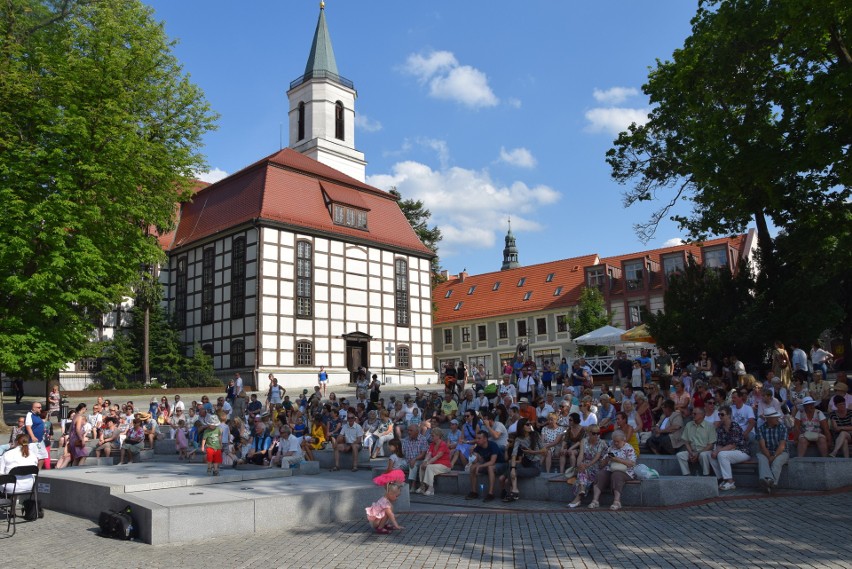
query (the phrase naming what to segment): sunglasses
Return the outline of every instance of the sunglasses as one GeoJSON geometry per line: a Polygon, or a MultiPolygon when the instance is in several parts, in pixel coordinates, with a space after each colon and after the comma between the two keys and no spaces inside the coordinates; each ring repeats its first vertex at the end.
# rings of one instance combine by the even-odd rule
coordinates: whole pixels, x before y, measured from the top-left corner
{"type": "Polygon", "coordinates": [[[723,413],[725,412],[721,413],[718,413],[718,414],[720,417],[727,416],[727,413],[723,413]]]}

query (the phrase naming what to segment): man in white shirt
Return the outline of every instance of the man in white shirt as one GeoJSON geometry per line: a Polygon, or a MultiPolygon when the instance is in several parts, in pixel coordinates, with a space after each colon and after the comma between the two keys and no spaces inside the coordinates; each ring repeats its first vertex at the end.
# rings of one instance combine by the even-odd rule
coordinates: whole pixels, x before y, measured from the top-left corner
{"type": "Polygon", "coordinates": [[[180,410],[185,412],[185,405],[183,401],[181,400],[180,395],[176,394],[174,397],[174,401],[173,410],[175,411],[180,410]]]}
{"type": "Polygon", "coordinates": [[[740,361],[736,355],[732,354],[730,357],[730,359],[732,370],[732,374],[736,380],[736,385],[732,386],[735,388],[742,386],[743,379],[746,374],[746,370],[744,364],[740,361]]]}
{"type": "Polygon", "coordinates": [[[755,436],[754,430],[756,425],[756,420],[754,412],[751,406],[745,404],[745,392],[737,390],[731,393],[731,399],[732,402],[731,409],[732,420],[740,426],[743,432],[743,436],[744,440],[750,441],[754,440],[755,436]]]}
{"type": "Polygon", "coordinates": [[[339,461],[340,453],[352,452],[352,472],[358,471],[358,456],[364,435],[363,428],[355,421],[356,417],[353,413],[347,414],[346,423],[342,427],[334,448],[334,461],[335,465],[332,470],[335,471],[339,470],[339,461]]]}
{"type": "Polygon", "coordinates": [[[243,388],[243,380],[241,377],[240,373],[235,373],[235,379],[234,377],[235,386],[234,393],[238,394],[243,388]]]}
{"type": "Polygon", "coordinates": [[[280,457],[280,464],[281,468],[288,468],[294,464],[299,464],[303,458],[303,452],[298,438],[293,435],[290,427],[285,425],[281,430],[281,437],[279,441],[279,448],[277,457],[274,459],[276,463],[280,457]]]}
{"type": "Polygon", "coordinates": [[[807,353],[798,346],[798,344],[791,343],[790,347],[792,351],[791,359],[792,371],[794,374],[797,370],[801,370],[807,373],[809,370],[807,360],[808,360],[807,353]]]}

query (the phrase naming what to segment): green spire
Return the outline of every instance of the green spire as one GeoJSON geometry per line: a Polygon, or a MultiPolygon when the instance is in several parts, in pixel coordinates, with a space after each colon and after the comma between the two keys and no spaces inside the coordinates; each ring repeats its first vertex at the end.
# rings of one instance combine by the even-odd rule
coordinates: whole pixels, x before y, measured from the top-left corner
{"type": "Polygon", "coordinates": [[[310,53],[305,70],[305,77],[324,77],[331,73],[333,77],[339,76],[335,58],[324,14],[324,2],[320,6],[321,9],[310,53]]]}

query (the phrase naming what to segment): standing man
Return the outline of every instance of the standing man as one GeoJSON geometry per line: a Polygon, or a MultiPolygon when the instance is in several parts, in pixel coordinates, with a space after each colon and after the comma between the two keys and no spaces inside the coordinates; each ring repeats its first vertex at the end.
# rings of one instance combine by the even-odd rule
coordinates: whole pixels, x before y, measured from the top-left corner
{"type": "Polygon", "coordinates": [[[673,368],[673,361],[671,357],[664,348],[658,347],[658,355],[655,360],[660,380],[660,386],[663,392],[668,392],[671,384],[673,368]]]}
{"type": "Polygon", "coordinates": [[[791,353],[792,374],[794,374],[799,370],[803,371],[807,374],[809,372],[807,360],[808,361],[807,353],[800,347],[798,343],[790,343],[791,353]]]}
{"type": "Polygon", "coordinates": [[[320,366],[320,369],[318,373],[318,385],[320,388],[323,398],[327,397],[326,396],[327,390],[328,374],[324,369],[324,366],[320,366]]]}
{"type": "Polygon", "coordinates": [[[683,431],[682,438],[684,442],[684,449],[676,454],[682,474],[687,477],[690,473],[690,465],[695,464],[700,465],[703,475],[707,477],[710,473],[710,462],[712,450],[717,440],[717,435],[715,427],[705,420],[705,408],[696,406],[693,410],[693,421],[686,424],[683,431]]]}
{"type": "Polygon", "coordinates": [[[31,411],[27,413],[25,420],[25,428],[30,441],[30,449],[35,451],[38,462],[39,469],[43,468],[45,459],[49,459],[49,455],[45,448],[44,439],[45,424],[41,417],[42,404],[39,402],[33,402],[31,411]]]}
{"type": "Polygon", "coordinates": [[[19,377],[15,377],[12,381],[14,392],[15,392],[16,404],[20,404],[21,400],[24,397],[23,379],[19,377]]]}
{"type": "Polygon", "coordinates": [[[243,389],[243,379],[241,378],[241,374],[238,372],[233,375],[235,375],[234,380],[234,393],[237,394],[243,389]]]}
{"type": "Polygon", "coordinates": [[[339,470],[339,458],[341,452],[352,452],[352,472],[358,472],[358,456],[364,436],[363,428],[355,421],[357,417],[355,411],[351,409],[347,414],[346,424],[341,427],[334,450],[334,459],[335,465],[333,471],[339,470]]]}
{"type": "Polygon", "coordinates": [[[788,434],[787,428],[780,420],[783,415],[771,407],[763,416],[764,422],[758,429],[759,452],[757,456],[760,484],[769,493],[776,487],[781,475],[783,466],[788,462],[789,455],[786,449],[788,434]]]}

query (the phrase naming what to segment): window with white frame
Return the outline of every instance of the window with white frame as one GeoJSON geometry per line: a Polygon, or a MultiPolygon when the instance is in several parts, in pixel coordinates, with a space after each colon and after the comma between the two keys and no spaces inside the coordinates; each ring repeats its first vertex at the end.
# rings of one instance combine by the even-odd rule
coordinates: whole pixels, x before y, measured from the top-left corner
{"type": "Polygon", "coordinates": [[[312,342],[305,340],[301,340],[296,343],[296,366],[314,366],[314,351],[312,342]]]}
{"type": "Polygon", "coordinates": [[[644,263],[641,261],[632,261],[624,264],[625,278],[626,286],[628,290],[642,290],[644,287],[644,263]]]}
{"type": "Polygon", "coordinates": [[[443,330],[444,336],[444,342],[447,346],[448,345],[452,344],[453,340],[453,332],[451,328],[447,328],[443,330]]]}
{"type": "Polygon", "coordinates": [[[516,329],[518,337],[527,337],[527,322],[524,318],[524,320],[520,320],[516,321],[516,329]]]}
{"type": "Polygon", "coordinates": [[[465,326],[461,327],[461,341],[464,343],[470,343],[471,339],[471,328],[468,326],[465,326]]]}
{"type": "Polygon", "coordinates": [[[396,367],[402,369],[410,369],[411,365],[410,348],[405,345],[401,345],[397,347],[396,354],[397,355],[396,362],[396,367]]]}
{"type": "Polygon", "coordinates": [[[703,252],[704,266],[707,268],[719,269],[720,268],[727,267],[727,253],[725,248],[717,248],[713,249],[705,249],[703,252]]]}

